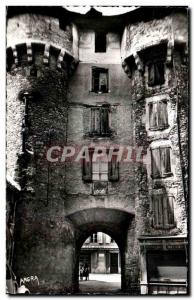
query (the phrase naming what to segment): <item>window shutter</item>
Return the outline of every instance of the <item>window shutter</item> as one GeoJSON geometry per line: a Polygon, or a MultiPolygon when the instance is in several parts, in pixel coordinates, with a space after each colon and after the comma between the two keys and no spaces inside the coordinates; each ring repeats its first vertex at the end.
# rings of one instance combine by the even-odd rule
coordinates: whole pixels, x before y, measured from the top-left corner
{"type": "Polygon", "coordinates": [[[161,174],[163,175],[171,173],[171,168],[170,153],[170,149],[169,147],[167,148],[160,148],[161,162],[161,174]]]}
{"type": "Polygon", "coordinates": [[[93,151],[89,151],[89,161],[88,161],[85,159],[83,159],[83,180],[86,181],[91,181],[92,179],[92,159],[93,151]]]}
{"type": "Polygon", "coordinates": [[[168,206],[167,210],[168,216],[168,224],[170,225],[174,225],[175,222],[174,217],[174,198],[173,196],[169,196],[168,199],[168,206]]]}
{"type": "Polygon", "coordinates": [[[152,172],[152,177],[154,178],[158,178],[160,175],[160,149],[158,148],[154,149],[152,149],[151,152],[151,156],[152,172]]]}
{"type": "Polygon", "coordinates": [[[99,134],[100,132],[100,108],[91,108],[91,133],[94,133],[99,134]]]}
{"type": "Polygon", "coordinates": [[[109,109],[109,131],[114,132],[112,133],[117,133],[117,107],[115,106],[111,106],[109,109]]]}
{"type": "Polygon", "coordinates": [[[113,155],[112,158],[113,159],[109,162],[108,166],[109,166],[108,174],[110,182],[111,181],[118,181],[119,179],[119,162],[117,162],[117,155],[113,155]]]}
{"type": "Polygon", "coordinates": [[[157,112],[158,114],[157,107],[157,103],[153,102],[155,103],[149,103],[149,124],[150,128],[156,128],[158,124],[157,119],[157,112]]]}
{"type": "Polygon", "coordinates": [[[83,110],[83,130],[84,134],[88,134],[90,131],[90,108],[88,108],[84,107],[83,110]]]}
{"type": "Polygon", "coordinates": [[[163,224],[164,226],[168,225],[168,199],[166,195],[163,195],[163,199],[162,197],[163,201],[163,220],[164,218],[163,224]]]}
{"type": "Polygon", "coordinates": [[[163,128],[167,127],[168,123],[167,105],[167,102],[165,101],[162,101],[158,102],[158,126],[162,128],[163,128]]]}
{"type": "Polygon", "coordinates": [[[102,107],[101,110],[101,133],[103,134],[107,134],[109,131],[109,108],[107,107],[102,107]]]}

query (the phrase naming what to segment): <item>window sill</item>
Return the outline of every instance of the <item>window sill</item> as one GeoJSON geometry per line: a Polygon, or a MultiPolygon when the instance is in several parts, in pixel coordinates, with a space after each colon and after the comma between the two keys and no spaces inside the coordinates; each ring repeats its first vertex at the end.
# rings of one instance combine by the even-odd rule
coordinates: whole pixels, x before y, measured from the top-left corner
{"type": "Polygon", "coordinates": [[[168,230],[175,228],[176,228],[176,224],[172,224],[174,225],[153,225],[154,230],[155,229],[168,230]]]}
{"type": "Polygon", "coordinates": [[[89,93],[93,93],[98,95],[107,94],[111,92],[109,90],[105,91],[101,92],[103,91],[95,91],[91,90],[93,91],[89,91],[89,93]]]}
{"type": "Polygon", "coordinates": [[[164,179],[170,177],[174,176],[173,175],[172,171],[171,173],[167,173],[162,175],[158,175],[156,178],[154,175],[151,175],[152,180],[153,179],[157,179],[155,180],[160,179],[164,179]]]}
{"type": "Polygon", "coordinates": [[[166,129],[169,128],[169,125],[165,125],[167,126],[159,127],[150,127],[149,130],[152,131],[161,131],[166,129]]]}

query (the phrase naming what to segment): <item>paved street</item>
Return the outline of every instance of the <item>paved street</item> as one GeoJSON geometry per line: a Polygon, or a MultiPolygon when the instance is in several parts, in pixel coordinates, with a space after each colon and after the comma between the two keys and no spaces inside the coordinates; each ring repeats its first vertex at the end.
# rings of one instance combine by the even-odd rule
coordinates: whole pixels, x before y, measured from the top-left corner
{"type": "Polygon", "coordinates": [[[119,274],[90,274],[89,277],[89,281],[87,281],[83,280],[79,282],[80,290],[81,293],[86,294],[84,293],[99,294],[105,294],[107,293],[112,294],[116,294],[120,293],[121,289],[121,275],[119,274]]]}

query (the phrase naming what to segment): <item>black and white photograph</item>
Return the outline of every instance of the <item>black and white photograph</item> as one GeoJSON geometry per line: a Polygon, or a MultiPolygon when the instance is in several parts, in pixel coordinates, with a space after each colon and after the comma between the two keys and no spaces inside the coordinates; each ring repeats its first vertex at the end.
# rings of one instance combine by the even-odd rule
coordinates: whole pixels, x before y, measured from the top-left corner
{"type": "Polygon", "coordinates": [[[129,0],[124,6],[114,2],[110,5],[67,5],[64,0],[63,5],[28,5],[5,5],[6,39],[5,43],[6,61],[5,100],[6,179],[5,222],[6,229],[5,294],[13,295],[90,296],[141,296],[145,295],[166,296],[185,296],[190,294],[190,224],[189,153],[190,141],[189,126],[190,104],[190,10],[190,6],[161,6],[131,5],[129,0]]]}

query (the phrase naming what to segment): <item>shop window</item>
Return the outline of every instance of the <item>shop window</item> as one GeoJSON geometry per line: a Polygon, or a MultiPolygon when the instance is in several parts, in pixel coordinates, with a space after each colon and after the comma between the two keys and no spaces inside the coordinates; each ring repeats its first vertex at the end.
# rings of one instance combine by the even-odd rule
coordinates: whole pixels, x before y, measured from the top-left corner
{"type": "Polygon", "coordinates": [[[174,227],[175,223],[174,214],[174,197],[172,196],[168,196],[163,193],[159,194],[154,194],[153,197],[153,226],[157,228],[169,228],[174,227]]]}
{"type": "Polygon", "coordinates": [[[98,93],[107,93],[108,91],[108,69],[93,67],[92,70],[92,91],[98,93]]]}
{"type": "Polygon", "coordinates": [[[165,100],[161,100],[163,101],[152,102],[148,103],[149,109],[149,129],[152,130],[159,130],[164,129],[168,127],[168,118],[167,105],[167,101],[165,100]]]}
{"type": "Polygon", "coordinates": [[[157,147],[159,148],[151,149],[151,158],[152,174],[152,178],[160,178],[167,177],[172,175],[171,168],[171,156],[170,158],[171,148],[169,147],[157,147]]]}
{"type": "Polygon", "coordinates": [[[95,52],[98,53],[102,53],[106,52],[106,34],[102,32],[95,32],[95,52]]]}

